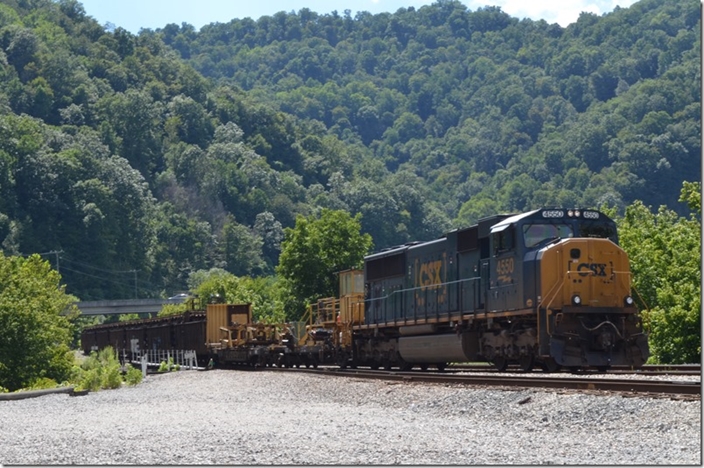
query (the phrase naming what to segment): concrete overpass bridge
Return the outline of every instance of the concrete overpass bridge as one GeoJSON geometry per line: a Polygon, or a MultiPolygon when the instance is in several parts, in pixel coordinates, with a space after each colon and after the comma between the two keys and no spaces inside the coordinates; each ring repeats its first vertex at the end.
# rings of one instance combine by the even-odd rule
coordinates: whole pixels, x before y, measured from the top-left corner
{"type": "Polygon", "coordinates": [[[85,301],[77,302],[76,305],[81,311],[82,315],[89,316],[98,315],[121,314],[144,314],[148,313],[155,314],[159,312],[164,305],[173,304],[182,304],[186,299],[186,297],[176,297],[167,299],[139,299],[117,300],[85,301]]]}

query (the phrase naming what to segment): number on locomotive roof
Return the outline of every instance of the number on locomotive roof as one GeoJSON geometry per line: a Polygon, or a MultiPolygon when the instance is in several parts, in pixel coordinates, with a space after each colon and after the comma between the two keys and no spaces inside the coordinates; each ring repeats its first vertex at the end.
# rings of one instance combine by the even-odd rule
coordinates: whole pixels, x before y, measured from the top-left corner
{"type": "Polygon", "coordinates": [[[584,211],[583,213],[583,217],[587,219],[597,219],[599,218],[599,214],[598,212],[590,211],[584,211]]]}
{"type": "Polygon", "coordinates": [[[564,217],[564,212],[561,210],[546,210],[542,212],[542,216],[545,218],[559,218],[564,217]]]}

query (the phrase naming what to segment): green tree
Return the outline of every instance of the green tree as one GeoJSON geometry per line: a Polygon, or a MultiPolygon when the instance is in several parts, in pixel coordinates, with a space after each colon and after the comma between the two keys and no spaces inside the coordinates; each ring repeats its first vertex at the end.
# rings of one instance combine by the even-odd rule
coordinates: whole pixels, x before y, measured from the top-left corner
{"type": "Polygon", "coordinates": [[[189,276],[189,287],[199,297],[204,298],[211,302],[217,299],[229,304],[241,304],[248,303],[252,304],[252,314],[254,322],[279,323],[286,321],[283,306],[279,299],[280,293],[278,287],[278,282],[275,277],[263,277],[259,278],[239,277],[219,268],[214,268],[210,270],[199,270],[189,276]]]}
{"type": "Polygon", "coordinates": [[[115,135],[116,149],[120,155],[129,161],[133,168],[138,169],[147,180],[151,180],[155,170],[162,167],[160,141],[160,128],[163,103],[153,101],[151,96],[144,91],[131,89],[124,93],[111,94],[100,100],[99,105],[104,126],[108,127],[115,135]]]}
{"type": "Polygon", "coordinates": [[[348,269],[361,267],[364,256],[368,253],[372,243],[371,235],[361,233],[361,214],[352,217],[347,211],[323,209],[319,216],[297,217],[295,228],[286,228],[284,232],[285,237],[282,243],[282,250],[276,271],[282,282],[282,290],[287,293],[287,317],[295,319],[301,316],[307,304],[323,297],[338,296],[338,284],[337,273],[348,269]]]}
{"type": "Polygon", "coordinates": [[[6,257],[0,252],[0,328],[2,332],[0,339],[0,386],[12,391],[31,386],[35,380],[46,378],[61,382],[69,379],[74,357],[69,347],[72,337],[72,320],[78,312],[72,304],[78,299],[64,293],[64,286],[60,284],[60,275],[52,267],[37,254],[27,258],[17,257],[6,257]],[[64,311],[71,309],[71,313],[64,315],[64,311]]]}
{"type": "Polygon", "coordinates": [[[259,275],[265,270],[266,266],[262,258],[262,251],[263,241],[257,233],[248,227],[236,222],[234,217],[230,216],[223,228],[223,239],[224,259],[227,265],[227,270],[236,275],[259,275]]]}
{"type": "MultiPolygon", "coordinates": [[[[676,213],[662,205],[655,215],[642,202],[638,201],[626,208],[625,216],[619,220],[620,242],[629,255],[636,297],[645,302],[644,319],[650,334],[651,361],[658,363],[692,363],[701,361],[701,232],[700,211],[688,218],[678,217],[676,213]]],[[[681,201],[688,201],[692,207],[697,205],[697,193],[701,193],[701,183],[688,183],[683,186],[681,201]]]]}

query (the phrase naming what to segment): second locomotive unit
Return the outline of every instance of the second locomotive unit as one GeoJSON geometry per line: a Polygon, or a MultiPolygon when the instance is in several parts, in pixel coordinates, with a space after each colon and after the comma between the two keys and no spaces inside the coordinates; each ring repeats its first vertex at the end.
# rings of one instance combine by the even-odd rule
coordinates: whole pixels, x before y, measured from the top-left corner
{"type": "Polygon", "coordinates": [[[338,364],[407,369],[415,366],[443,368],[449,362],[489,361],[501,370],[512,362],[527,370],[538,364],[550,372],[560,367],[605,369],[614,365],[641,367],[649,356],[647,339],[631,294],[631,280],[628,256],[619,246],[615,222],[600,211],[546,208],[515,215],[498,215],[483,219],[471,227],[455,230],[436,240],[411,243],[366,256],[363,271],[342,273],[353,286],[341,316],[350,333],[349,339],[339,344],[338,364]]]}

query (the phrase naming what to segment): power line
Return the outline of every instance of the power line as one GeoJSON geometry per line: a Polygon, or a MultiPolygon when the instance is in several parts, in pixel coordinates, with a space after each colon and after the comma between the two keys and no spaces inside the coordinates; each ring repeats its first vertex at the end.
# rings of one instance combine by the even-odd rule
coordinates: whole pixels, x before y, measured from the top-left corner
{"type": "Polygon", "coordinates": [[[67,270],[80,275],[86,276],[97,279],[115,283],[127,286],[131,286],[132,285],[128,282],[120,281],[94,275],[76,270],[70,268],[64,267],[64,270],[67,270]]]}
{"type": "Polygon", "coordinates": [[[148,293],[154,291],[154,286],[148,281],[138,280],[138,274],[139,270],[135,269],[127,270],[110,270],[98,267],[79,261],[70,259],[63,255],[64,250],[51,250],[53,251],[29,254],[19,254],[20,256],[27,257],[36,254],[41,256],[48,255],[56,255],[56,270],[60,275],[60,262],[64,264],[62,269],[72,273],[123,286],[134,286],[134,291],[135,299],[138,298],[138,291],[141,290],[148,293]],[[122,275],[130,273],[134,275],[134,279],[133,283],[128,280],[123,280],[112,277],[101,276],[66,266],[66,264],[73,265],[93,270],[100,273],[105,273],[109,275],[122,275]]]}
{"type": "Polygon", "coordinates": [[[81,262],[74,260],[70,260],[63,256],[61,257],[67,262],[79,265],[95,270],[107,273],[112,273],[121,274],[132,273],[136,270],[108,270],[97,267],[81,262]]]}

